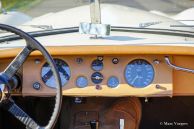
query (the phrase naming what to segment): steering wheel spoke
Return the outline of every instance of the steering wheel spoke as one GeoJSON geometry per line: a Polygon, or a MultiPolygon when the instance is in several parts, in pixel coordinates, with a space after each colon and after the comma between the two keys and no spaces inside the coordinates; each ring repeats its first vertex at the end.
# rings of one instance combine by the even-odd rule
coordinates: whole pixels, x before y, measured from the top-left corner
{"type": "Polygon", "coordinates": [[[23,64],[32,51],[32,50],[28,48],[28,46],[24,47],[23,49],[15,58],[4,71],[4,72],[7,76],[9,79],[14,76],[14,75],[23,64]]]}
{"type": "Polygon", "coordinates": [[[18,106],[17,105],[13,100],[7,99],[9,100],[5,100],[5,103],[4,101],[2,107],[10,113],[16,118],[24,124],[29,129],[40,129],[41,127],[24,111],[18,106]]]}

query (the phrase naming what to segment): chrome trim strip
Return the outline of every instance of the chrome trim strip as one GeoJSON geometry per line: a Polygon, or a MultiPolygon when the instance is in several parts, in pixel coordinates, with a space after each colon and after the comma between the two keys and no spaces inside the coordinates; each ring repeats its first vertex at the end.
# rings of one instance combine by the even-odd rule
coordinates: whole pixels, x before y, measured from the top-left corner
{"type": "Polygon", "coordinates": [[[165,60],[167,65],[172,68],[176,70],[187,72],[192,73],[194,74],[194,70],[188,68],[184,68],[179,66],[177,66],[171,63],[169,57],[167,56],[166,55],[165,60]]]}

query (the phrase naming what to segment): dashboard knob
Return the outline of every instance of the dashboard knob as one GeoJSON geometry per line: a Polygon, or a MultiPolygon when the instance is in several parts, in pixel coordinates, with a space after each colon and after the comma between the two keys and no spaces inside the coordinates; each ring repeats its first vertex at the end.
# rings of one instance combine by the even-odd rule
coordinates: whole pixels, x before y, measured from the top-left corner
{"type": "Polygon", "coordinates": [[[113,64],[118,64],[119,63],[119,59],[117,58],[113,58],[112,61],[113,64]]]}
{"type": "Polygon", "coordinates": [[[41,86],[42,85],[38,82],[36,82],[33,84],[33,88],[36,90],[40,90],[41,86]]]}

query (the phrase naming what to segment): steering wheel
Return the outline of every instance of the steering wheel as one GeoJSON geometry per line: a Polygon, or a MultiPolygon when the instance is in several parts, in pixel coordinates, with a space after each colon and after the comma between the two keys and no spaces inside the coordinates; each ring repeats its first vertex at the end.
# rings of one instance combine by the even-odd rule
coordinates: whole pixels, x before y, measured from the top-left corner
{"type": "Polygon", "coordinates": [[[26,41],[26,45],[23,49],[14,59],[4,71],[0,73],[0,105],[6,110],[19,120],[29,129],[49,129],[53,128],[59,115],[61,107],[62,99],[62,95],[61,82],[57,68],[51,56],[43,46],[35,39],[31,36],[25,32],[21,30],[11,26],[3,24],[0,24],[0,30],[2,30],[13,33],[19,36],[25,40],[26,41]],[[53,112],[49,121],[47,125],[43,127],[41,126],[37,123],[26,113],[18,106],[16,104],[11,98],[10,90],[11,90],[9,82],[18,70],[23,64],[24,63],[31,52],[35,51],[36,50],[40,51],[50,66],[56,81],[56,91],[55,104],[53,112]]]}

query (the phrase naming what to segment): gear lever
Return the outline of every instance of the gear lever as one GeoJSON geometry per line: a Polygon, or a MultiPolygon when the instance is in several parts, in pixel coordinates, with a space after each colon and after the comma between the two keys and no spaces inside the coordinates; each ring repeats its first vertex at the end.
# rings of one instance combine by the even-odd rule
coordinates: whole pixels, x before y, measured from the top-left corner
{"type": "Polygon", "coordinates": [[[99,122],[95,120],[91,121],[90,122],[91,129],[99,129],[99,122]]]}

